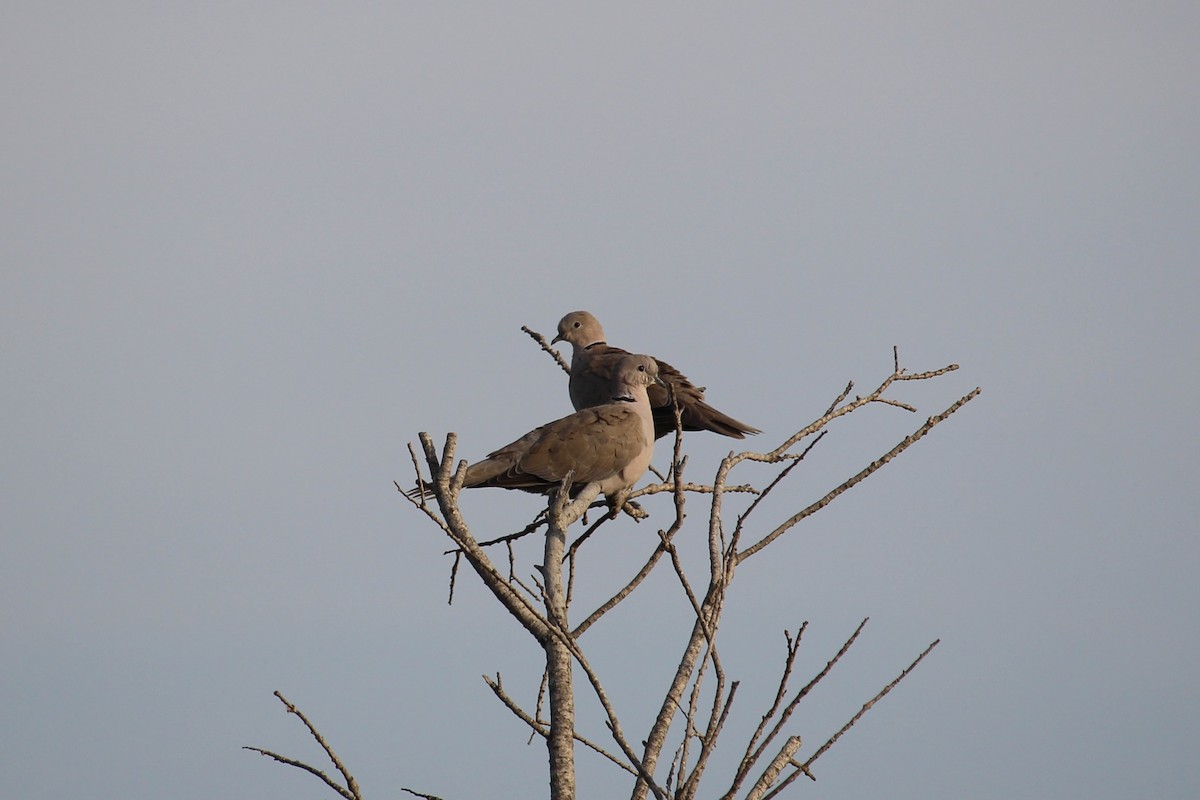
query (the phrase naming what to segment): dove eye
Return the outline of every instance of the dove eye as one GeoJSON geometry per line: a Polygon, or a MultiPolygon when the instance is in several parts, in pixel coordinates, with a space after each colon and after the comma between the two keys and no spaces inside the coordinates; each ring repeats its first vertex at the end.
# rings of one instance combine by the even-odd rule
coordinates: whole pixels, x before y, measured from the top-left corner
{"type": "Polygon", "coordinates": [[[573,325],[574,328],[578,328],[581,327],[581,323],[577,321],[573,325]]]}

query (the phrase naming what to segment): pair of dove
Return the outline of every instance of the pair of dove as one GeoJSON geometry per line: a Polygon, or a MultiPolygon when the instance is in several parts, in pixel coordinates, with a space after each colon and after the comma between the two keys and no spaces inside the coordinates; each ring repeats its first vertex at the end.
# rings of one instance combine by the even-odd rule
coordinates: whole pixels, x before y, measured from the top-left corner
{"type": "Polygon", "coordinates": [[[561,318],[553,343],[566,342],[573,346],[568,393],[577,412],[537,428],[467,467],[463,487],[495,486],[544,494],[554,489],[570,474],[572,496],[589,483],[596,482],[611,504],[638,481],[649,467],[655,440],[676,430],[671,391],[679,405],[683,430],[691,431],[707,430],[740,439],[759,430],[731,418],[705,403],[703,392],[669,364],[647,355],[636,355],[607,344],[601,323],[587,311],[574,311],[561,318]]]}

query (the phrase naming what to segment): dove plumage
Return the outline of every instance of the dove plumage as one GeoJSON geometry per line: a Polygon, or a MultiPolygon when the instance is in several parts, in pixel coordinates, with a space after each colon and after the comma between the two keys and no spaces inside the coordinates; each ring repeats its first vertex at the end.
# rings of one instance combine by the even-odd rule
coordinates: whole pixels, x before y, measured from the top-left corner
{"type": "MultiPolygon", "coordinates": [[[[601,491],[610,499],[633,486],[644,474],[651,460],[655,438],[646,388],[658,381],[658,365],[652,357],[628,354],[616,367],[607,391],[608,401],[543,425],[491,453],[484,459],[467,467],[463,488],[491,486],[540,493],[552,492],[570,473],[572,495],[591,482],[600,483],[601,491]]],[[[408,493],[416,497],[420,489],[408,493]]]]}
{"type": "MultiPolygon", "coordinates": [[[[575,409],[584,409],[607,402],[606,393],[619,363],[629,352],[607,344],[602,326],[593,315],[585,311],[574,311],[561,318],[553,343],[564,341],[572,345],[572,354],[569,393],[575,409]]],[[[662,385],[649,386],[648,397],[654,422],[656,439],[675,431],[674,413],[666,383],[673,389],[680,406],[683,431],[706,430],[739,439],[760,430],[725,415],[704,401],[704,389],[697,387],[671,365],[655,358],[662,385]]]]}

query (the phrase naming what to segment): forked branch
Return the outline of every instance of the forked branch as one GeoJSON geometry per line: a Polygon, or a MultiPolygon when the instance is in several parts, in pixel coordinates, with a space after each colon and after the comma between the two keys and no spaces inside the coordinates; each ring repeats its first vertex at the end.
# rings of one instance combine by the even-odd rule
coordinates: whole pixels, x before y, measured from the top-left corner
{"type": "Polygon", "coordinates": [[[263,755],[273,759],[277,762],[303,770],[319,778],[328,786],[347,800],[362,800],[362,795],[357,781],[331,747],[328,742],[311,721],[293,704],[278,691],[273,694],[283,703],[289,713],[297,716],[324,751],[345,782],[345,786],[339,784],[325,772],[303,762],[257,747],[247,746],[243,748],[263,755]]]}
{"type": "Polygon", "coordinates": [[[834,743],[852,727],[881,699],[889,693],[939,644],[940,640],[935,640],[905,669],[870,700],[865,703],[855,715],[832,736],[810,757],[803,763],[792,762],[793,770],[781,783],[765,796],[764,800],[771,800],[777,796],[800,775],[804,775],[815,781],[811,768],[815,761],[832,747],[834,743]]]}

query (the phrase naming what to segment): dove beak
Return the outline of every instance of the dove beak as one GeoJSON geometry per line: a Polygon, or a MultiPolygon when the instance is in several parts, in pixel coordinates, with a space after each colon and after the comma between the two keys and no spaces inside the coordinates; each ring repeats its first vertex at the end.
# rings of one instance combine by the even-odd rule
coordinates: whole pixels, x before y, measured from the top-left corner
{"type": "Polygon", "coordinates": [[[550,343],[555,344],[564,340],[562,334],[560,333],[555,335],[552,339],[550,343]]]}

